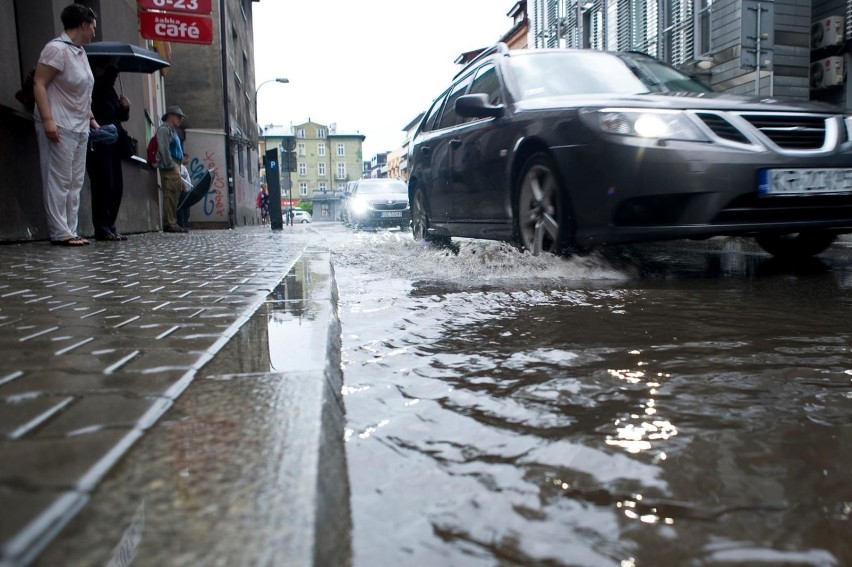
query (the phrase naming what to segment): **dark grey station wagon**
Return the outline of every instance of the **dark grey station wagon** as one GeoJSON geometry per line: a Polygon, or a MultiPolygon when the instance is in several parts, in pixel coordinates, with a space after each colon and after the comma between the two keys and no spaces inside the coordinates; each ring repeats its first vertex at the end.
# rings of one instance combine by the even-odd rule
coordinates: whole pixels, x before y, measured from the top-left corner
{"type": "Polygon", "coordinates": [[[428,110],[411,143],[409,193],[415,239],[446,241],[455,236],[513,241],[535,253],[584,251],[603,244],[731,235],[753,236],[767,252],[782,256],[809,256],[825,250],[840,233],[852,232],[852,120],[843,110],[829,105],[723,94],[647,55],[631,52],[616,53],[585,50],[510,50],[500,43],[469,64],[428,110]]]}

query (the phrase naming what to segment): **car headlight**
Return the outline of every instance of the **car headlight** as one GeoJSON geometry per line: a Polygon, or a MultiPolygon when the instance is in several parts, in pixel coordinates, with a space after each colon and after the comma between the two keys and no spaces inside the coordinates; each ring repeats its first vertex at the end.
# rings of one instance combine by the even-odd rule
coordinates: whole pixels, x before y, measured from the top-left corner
{"type": "Polygon", "coordinates": [[[369,204],[365,199],[354,198],[351,203],[351,209],[353,214],[360,215],[365,214],[370,208],[369,204]]]}
{"type": "Polygon", "coordinates": [[[846,130],[847,141],[852,141],[852,116],[846,116],[844,121],[846,130]]]}
{"type": "Polygon", "coordinates": [[[637,110],[633,109],[601,109],[596,112],[598,125],[604,133],[653,139],[685,140],[690,141],[708,141],[706,137],[701,131],[686,115],[678,111],[637,110]]]}

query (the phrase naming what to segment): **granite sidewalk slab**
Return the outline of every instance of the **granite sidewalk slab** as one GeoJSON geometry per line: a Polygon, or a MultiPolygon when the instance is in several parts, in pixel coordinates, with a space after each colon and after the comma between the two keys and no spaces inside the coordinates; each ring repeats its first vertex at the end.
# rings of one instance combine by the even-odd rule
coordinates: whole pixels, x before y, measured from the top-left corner
{"type": "Polygon", "coordinates": [[[0,510],[0,565],[27,564],[86,503],[93,489],[123,454],[162,416],[191,382],[200,368],[224,347],[292,268],[310,240],[306,233],[274,232],[265,227],[234,230],[135,235],[125,242],[94,242],[91,246],[76,248],[51,246],[45,242],[0,245],[0,510]]]}

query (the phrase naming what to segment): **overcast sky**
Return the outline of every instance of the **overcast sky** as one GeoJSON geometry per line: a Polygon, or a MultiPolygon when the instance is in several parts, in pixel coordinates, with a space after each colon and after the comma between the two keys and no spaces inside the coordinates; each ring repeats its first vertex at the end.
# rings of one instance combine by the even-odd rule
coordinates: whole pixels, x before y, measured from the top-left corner
{"type": "Polygon", "coordinates": [[[363,157],[368,160],[378,152],[395,150],[404,140],[403,127],[412,120],[446,87],[459,68],[452,62],[462,53],[493,44],[511,28],[512,20],[506,15],[517,0],[262,0],[253,2],[256,84],[278,77],[288,77],[290,84],[267,83],[258,93],[258,120],[261,125],[271,124],[288,126],[312,120],[324,124],[336,123],[338,133],[360,133],[366,135],[363,157]]]}

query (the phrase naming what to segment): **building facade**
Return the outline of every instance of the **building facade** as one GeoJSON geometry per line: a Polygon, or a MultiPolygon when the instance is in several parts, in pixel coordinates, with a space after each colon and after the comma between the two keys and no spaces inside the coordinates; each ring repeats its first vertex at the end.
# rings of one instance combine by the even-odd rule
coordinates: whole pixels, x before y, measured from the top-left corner
{"type": "Polygon", "coordinates": [[[256,120],[253,17],[252,4],[260,0],[219,0],[213,2],[213,45],[171,44],[172,69],[164,79],[167,105],[179,105],[188,116],[184,122],[186,149],[191,161],[189,166],[192,176],[200,178],[205,169],[214,169],[213,192],[191,210],[190,222],[196,227],[225,228],[255,224],[258,220],[255,198],[259,187],[258,162],[258,126],[256,120]]]}
{"type": "MultiPolygon", "coordinates": [[[[70,0],[0,0],[0,10],[7,16],[0,21],[0,148],[0,235],[0,241],[10,242],[48,239],[34,118],[32,111],[22,106],[14,97],[29,69],[34,66],[44,45],[63,31],[59,15],[70,0]]],[[[130,119],[124,125],[128,132],[139,141],[139,156],[122,161],[124,184],[123,198],[116,225],[122,233],[154,231],[161,228],[160,199],[156,172],[147,166],[144,158],[145,146],[152,133],[153,124],[147,117],[158,117],[163,109],[163,86],[160,72],[152,74],[122,73],[120,87],[131,102],[130,119]]],[[[147,48],[153,47],[153,43],[140,38],[136,2],[132,0],[88,0],[77,2],[93,9],[99,17],[95,41],[120,41],[147,48]]],[[[81,196],[78,230],[81,235],[93,235],[90,194],[87,178],[81,196]]]]}
{"type": "MultiPolygon", "coordinates": [[[[360,133],[350,134],[337,132],[335,124],[327,125],[308,120],[291,128],[272,127],[263,134],[266,148],[280,147],[285,138],[292,137],[295,143],[293,150],[296,156],[295,171],[291,172],[289,182],[293,200],[308,205],[312,210],[314,222],[340,220],[342,199],[346,183],[361,178],[363,155],[362,146],[366,136],[360,133]]],[[[282,180],[282,192],[287,184],[287,180],[282,180]]]]}
{"type": "Polygon", "coordinates": [[[850,93],[844,70],[850,59],[845,48],[852,22],[852,0],[528,0],[530,26],[528,40],[531,48],[576,47],[604,50],[635,50],[645,52],[698,75],[717,90],[734,94],[787,97],[800,100],[819,100],[849,106],[850,93]]]}

